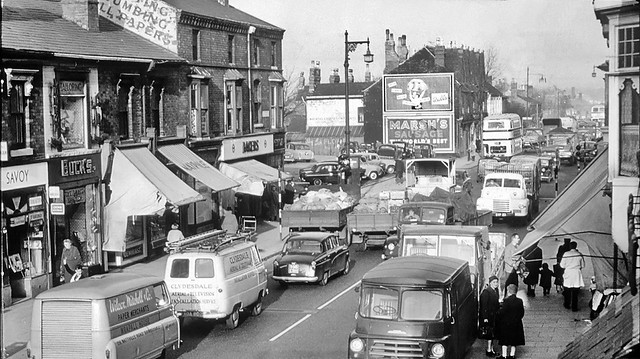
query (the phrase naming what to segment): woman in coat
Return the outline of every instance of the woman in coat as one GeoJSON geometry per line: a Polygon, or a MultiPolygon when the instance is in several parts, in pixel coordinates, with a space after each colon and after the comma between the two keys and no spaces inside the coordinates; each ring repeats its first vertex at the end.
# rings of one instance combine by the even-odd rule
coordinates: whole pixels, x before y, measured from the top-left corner
{"type": "Polygon", "coordinates": [[[499,343],[502,347],[502,356],[498,359],[514,359],[516,352],[516,346],[525,345],[524,329],[522,319],[524,315],[524,305],[522,300],[516,297],[517,288],[513,283],[507,286],[508,295],[504,300],[502,306],[498,313],[498,318],[496,324],[497,335],[499,343]]]}
{"type": "Polygon", "coordinates": [[[528,271],[528,275],[523,281],[527,286],[527,296],[535,297],[535,290],[539,280],[539,275],[543,257],[542,249],[537,245],[527,250],[523,256],[526,261],[525,265],[528,271]]]}
{"type": "Polygon", "coordinates": [[[496,317],[500,308],[498,288],[499,284],[499,279],[495,276],[491,276],[489,279],[489,286],[484,289],[481,294],[480,297],[479,319],[481,328],[485,327],[489,329],[483,339],[487,339],[487,346],[486,355],[491,357],[497,355],[493,349],[493,343],[496,321],[496,317]]]}

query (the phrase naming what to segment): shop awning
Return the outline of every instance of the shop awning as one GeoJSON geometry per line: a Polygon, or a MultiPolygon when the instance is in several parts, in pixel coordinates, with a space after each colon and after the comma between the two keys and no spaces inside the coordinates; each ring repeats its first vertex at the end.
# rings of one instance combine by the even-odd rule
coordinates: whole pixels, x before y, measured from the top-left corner
{"type": "MultiPolygon", "coordinates": [[[[588,247],[588,251],[591,257],[598,282],[605,287],[611,287],[613,283],[613,265],[614,245],[611,235],[611,214],[610,210],[611,198],[602,194],[607,181],[608,163],[608,150],[605,149],[544,209],[530,225],[534,229],[527,233],[518,249],[519,253],[542,241],[560,239],[559,243],[566,237],[572,240],[584,242],[588,247]]],[[[623,268],[624,264],[621,260],[618,264],[618,283],[624,285],[626,281],[626,272],[623,268]]],[[[546,256],[553,257],[555,252],[546,256]]]]}
{"type": "MultiPolygon", "coordinates": [[[[345,138],[345,126],[314,126],[307,128],[307,137],[322,138],[345,138]]],[[[364,134],[363,126],[350,126],[350,137],[362,137],[364,134]]]]}
{"type": "MultiPolygon", "coordinates": [[[[220,163],[220,171],[225,175],[240,183],[240,186],[234,189],[238,192],[259,196],[263,196],[264,187],[264,183],[278,182],[278,174],[279,170],[255,160],[251,159],[230,164],[226,163],[220,163]]],[[[280,179],[293,179],[291,175],[285,172],[280,172],[280,179]]]]}
{"type": "Polygon", "coordinates": [[[129,216],[136,216],[159,214],[163,212],[167,203],[177,206],[184,205],[204,200],[203,196],[190,187],[174,174],[164,165],[145,147],[116,149],[113,158],[111,177],[109,188],[111,192],[109,202],[105,207],[105,241],[103,247],[105,251],[114,251],[121,252],[125,250],[127,234],[127,220],[129,216]]]}
{"type": "Polygon", "coordinates": [[[161,154],[189,175],[201,182],[216,192],[239,186],[239,183],[223,174],[217,169],[193,152],[183,144],[175,144],[159,147],[158,150],[161,154]]]}

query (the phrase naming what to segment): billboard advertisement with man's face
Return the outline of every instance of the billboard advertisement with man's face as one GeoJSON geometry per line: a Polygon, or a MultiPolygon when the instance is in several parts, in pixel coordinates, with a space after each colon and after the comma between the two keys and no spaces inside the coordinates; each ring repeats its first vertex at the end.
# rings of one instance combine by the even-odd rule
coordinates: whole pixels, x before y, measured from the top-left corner
{"type": "Polygon", "coordinates": [[[454,151],[455,144],[453,132],[454,123],[452,114],[435,114],[431,115],[411,116],[397,115],[399,116],[384,116],[384,138],[388,143],[392,143],[400,141],[410,144],[432,144],[435,153],[448,153],[454,151]]]}
{"type": "Polygon", "coordinates": [[[384,76],[384,112],[401,112],[410,111],[421,112],[444,111],[453,111],[453,73],[438,73],[436,74],[410,74],[392,75],[384,76]]]}

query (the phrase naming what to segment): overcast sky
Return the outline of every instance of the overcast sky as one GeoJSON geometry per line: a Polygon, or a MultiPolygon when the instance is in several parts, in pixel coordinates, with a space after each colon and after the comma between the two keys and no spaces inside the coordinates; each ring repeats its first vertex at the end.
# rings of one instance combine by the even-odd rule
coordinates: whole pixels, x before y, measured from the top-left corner
{"type": "MultiPolygon", "coordinates": [[[[447,45],[452,41],[459,45],[482,50],[491,47],[496,48],[503,77],[525,84],[527,66],[530,70],[530,84],[536,86],[556,86],[563,89],[574,87],[579,91],[602,99],[603,76],[599,69],[597,78],[592,78],[593,66],[605,62],[607,53],[606,40],[602,37],[601,25],[595,17],[591,0],[399,0],[394,2],[377,0],[230,0],[231,5],[285,30],[283,45],[283,67],[285,74],[304,72],[307,79],[311,60],[319,60],[322,68],[322,82],[327,82],[332,69],[338,68],[344,78],[344,32],[348,29],[350,42],[370,39],[374,60],[370,67],[374,76],[381,77],[384,66],[385,29],[389,29],[395,38],[406,34],[410,55],[441,36],[447,45]],[[546,83],[538,83],[539,73],[548,79],[546,83]]],[[[354,69],[356,81],[362,81],[364,74],[363,56],[367,47],[361,46],[351,56],[350,66],[354,69]]]]}

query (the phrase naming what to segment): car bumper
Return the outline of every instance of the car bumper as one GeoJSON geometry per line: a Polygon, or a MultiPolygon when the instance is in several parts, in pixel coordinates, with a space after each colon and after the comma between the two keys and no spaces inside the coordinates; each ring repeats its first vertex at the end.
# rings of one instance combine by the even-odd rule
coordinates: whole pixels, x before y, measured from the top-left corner
{"type": "Polygon", "coordinates": [[[280,276],[275,276],[275,275],[271,277],[275,280],[287,282],[306,283],[312,282],[316,282],[320,279],[316,276],[310,277],[304,276],[306,277],[300,277],[280,276]]]}

